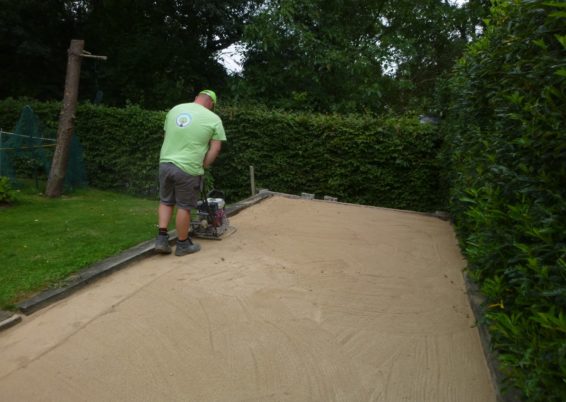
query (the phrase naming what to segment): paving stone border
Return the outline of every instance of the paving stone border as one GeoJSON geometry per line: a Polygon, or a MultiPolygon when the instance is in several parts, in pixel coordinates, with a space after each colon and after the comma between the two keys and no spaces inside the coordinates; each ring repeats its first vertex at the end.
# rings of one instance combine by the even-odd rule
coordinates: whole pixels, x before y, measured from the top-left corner
{"type": "MultiPolygon", "coordinates": [[[[131,263],[155,254],[154,249],[154,239],[142,243],[119,254],[111,257],[84,269],[72,275],[57,286],[48,289],[16,305],[18,311],[26,315],[30,314],[68,296],[92,282],[125,267],[131,263]]],[[[296,199],[301,199],[306,197],[270,191],[263,189],[257,194],[226,207],[226,214],[230,217],[249,207],[275,195],[296,199]]],[[[446,219],[445,215],[418,212],[401,210],[395,210],[402,212],[436,217],[446,219]]],[[[15,315],[16,318],[9,318],[5,327],[0,325],[0,330],[21,321],[21,317],[15,315]]],[[[334,198],[330,200],[316,200],[313,193],[309,200],[321,202],[330,202],[347,205],[361,205],[337,202],[334,198]]],[[[169,232],[171,245],[175,242],[177,237],[175,230],[169,232]]],[[[372,208],[380,208],[371,206],[362,206],[372,208]]]]}
{"type": "MultiPolygon", "coordinates": [[[[119,254],[111,257],[84,269],[74,274],[57,286],[46,290],[28,299],[16,304],[18,311],[26,315],[31,314],[57,301],[67,297],[78,290],[95,281],[125,267],[130,264],[141,259],[155,254],[154,247],[154,239],[142,243],[119,254]]],[[[226,213],[229,217],[235,215],[244,209],[272,196],[270,192],[264,192],[226,207],[226,213]]],[[[178,236],[174,230],[169,232],[171,244],[175,242],[178,236]]],[[[0,325],[0,330],[4,328],[0,325]]]]}
{"type": "Polygon", "coordinates": [[[21,321],[21,316],[12,312],[0,310],[0,331],[7,329],[15,325],[21,321]]]}
{"type": "Polygon", "coordinates": [[[28,315],[47,306],[52,303],[67,297],[78,290],[90,283],[122,268],[133,262],[148,256],[154,254],[154,241],[150,240],[127,250],[118,255],[109,258],[84,269],[72,275],[58,286],[46,290],[36,295],[29,299],[16,304],[17,309],[24,314],[28,315]]]}

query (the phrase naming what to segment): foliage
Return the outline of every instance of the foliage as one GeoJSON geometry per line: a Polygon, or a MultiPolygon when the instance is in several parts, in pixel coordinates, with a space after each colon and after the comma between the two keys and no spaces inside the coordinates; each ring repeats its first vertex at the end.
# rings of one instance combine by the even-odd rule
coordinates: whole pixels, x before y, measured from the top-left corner
{"type": "Polygon", "coordinates": [[[90,189],[76,191],[71,197],[67,196],[57,199],[42,197],[30,186],[21,190],[19,194],[19,203],[9,208],[0,209],[1,224],[0,229],[0,258],[2,265],[0,272],[0,309],[8,307],[12,304],[33,293],[67,278],[70,274],[149,239],[156,233],[156,202],[114,193],[90,189]]]}
{"type": "Polygon", "coordinates": [[[147,0],[76,1],[34,0],[0,0],[0,43],[5,63],[0,64],[0,92],[5,96],[28,96],[46,100],[62,98],[68,47],[71,39],[84,39],[86,50],[109,57],[107,62],[85,59],[82,64],[80,98],[121,106],[129,102],[160,109],[195,95],[203,86],[211,86],[221,92],[226,84],[226,73],[215,57],[215,53],[240,39],[243,26],[257,6],[258,0],[163,0],[158,2],[147,0]]]}
{"type": "MultiPolygon", "coordinates": [[[[80,140],[83,149],[86,172],[90,184],[98,188],[124,191],[141,195],[156,195],[158,187],[157,168],[160,148],[163,136],[163,128],[164,112],[146,111],[137,106],[129,106],[125,108],[110,108],[86,103],[78,107],[75,131],[80,140]]],[[[24,105],[29,104],[42,123],[48,127],[56,128],[61,104],[57,102],[40,102],[27,99],[18,100],[6,99],[0,103],[0,126],[10,127],[14,124],[13,119],[19,115],[19,111],[24,105]]]]}
{"type": "Polygon", "coordinates": [[[240,39],[243,27],[256,7],[259,0],[169,0],[156,2],[149,0],[124,0],[120,1],[97,2],[93,1],[88,13],[83,32],[93,49],[109,57],[108,62],[98,66],[97,76],[99,85],[103,88],[106,103],[121,105],[127,100],[147,108],[162,109],[190,98],[204,87],[212,87],[222,93],[226,85],[226,72],[216,59],[215,54],[240,39]]]}
{"type": "Polygon", "coordinates": [[[317,0],[308,2],[293,0],[274,0],[267,3],[246,27],[243,43],[246,47],[243,79],[235,83],[238,95],[248,101],[258,99],[260,103],[292,110],[347,113],[366,112],[380,113],[386,110],[405,110],[416,105],[433,88],[437,75],[449,70],[467,42],[473,38],[483,10],[480,1],[472,1],[463,8],[441,0],[411,1],[395,1],[381,0],[363,1],[353,0],[339,1],[317,0]]]}
{"type": "Polygon", "coordinates": [[[451,67],[466,43],[475,36],[487,0],[471,0],[462,7],[445,0],[408,1],[372,0],[316,0],[307,2],[295,0],[110,0],[59,1],[52,0],[0,0],[0,47],[6,63],[0,64],[0,92],[5,96],[28,96],[43,100],[62,99],[68,45],[71,39],[85,39],[86,50],[109,57],[107,61],[84,59],[82,64],[80,98],[84,100],[116,106],[134,103],[150,109],[162,109],[191,97],[205,86],[213,87],[224,96],[247,102],[254,101],[292,110],[310,110],[326,112],[382,112],[386,110],[402,111],[422,105],[434,86],[436,77],[451,67]],[[246,50],[244,77],[228,77],[218,59],[218,52],[236,43],[243,45],[246,50]]]}
{"type": "Polygon", "coordinates": [[[0,65],[0,92],[6,96],[12,95],[21,96],[25,95],[37,98],[62,97],[62,87],[64,82],[66,59],[66,50],[71,39],[69,34],[73,29],[73,17],[66,11],[64,1],[50,0],[0,0],[0,47],[3,61],[0,65]]]}
{"type": "Polygon", "coordinates": [[[157,112],[144,110],[137,106],[129,106],[125,108],[111,108],[86,104],[79,107],[76,130],[83,145],[88,178],[92,185],[103,189],[124,190],[128,192],[145,195],[156,195],[158,188],[158,181],[157,168],[159,161],[159,152],[163,138],[163,123],[165,116],[165,112],[157,112]]]}
{"type": "MultiPolygon", "coordinates": [[[[55,140],[56,134],[54,129],[44,127],[30,107],[26,106],[22,110],[18,122],[10,132],[3,132],[0,150],[0,173],[9,178],[14,187],[19,187],[24,179],[33,179],[37,189],[41,191],[46,184],[55,147],[55,140]]],[[[87,182],[82,155],[82,149],[76,136],[73,136],[69,149],[69,155],[65,177],[65,191],[71,191],[75,188],[86,186],[87,182]]]]}
{"type": "Polygon", "coordinates": [[[485,36],[470,47],[458,65],[450,84],[452,99],[444,129],[447,134],[451,195],[451,208],[469,265],[471,276],[477,280],[487,298],[486,320],[491,330],[492,340],[511,385],[517,388],[528,401],[561,401],[566,400],[566,147],[566,44],[565,3],[534,0],[528,1],[497,1],[491,14],[485,36]]]}
{"type": "Polygon", "coordinates": [[[0,178],[0,205],[5,204],[9,204],[15,201],[16,199],[16,194],[12,187],[10,182],[8,178],[3,176],[1,177],[0,178]]]}
{"type": "MultiPolygon", "coordinates": [[[[225,191],[230,202],[249,196],[249,165],[255,165],[257,187],[297,194],[304,191],[324,195],[336,196],[344,201],[424,211],[442,208],[445,194],[438,180],[440,166],[437,156],[442,141],[435,126],[420,124],[416,117],[391,117],[379,119],[361,115],[344,116],[278,112],[261,108],[243,108],[229,107],[217,110],[226,128],[228,140],[212,170],[216,185],[225,191]]],[[[165,112],[147,111],[133,105],[122,109],[83,104],[78,107],[76,130],[83,146],[87,175],[92,186],[107,189],[124,190],[137,194],[156,195],[158,187],[157,165],[163,136],[163,123],[165,112]]],[[[18,100],[8,99],[0,102],[0,125],[9,126],[13,117],[25,103],[18,100]]],[[[42,121],[49,125],[56,124],[58,103],[31,103],[42,121]]]]}
{"type": "Polygon", "coordinates": [[[232,108],[223,110],[229,140],[213,172],[219,186],[230,191],[232,198],[238,199],[248,194],[248,166],[255,166],[256,187],[295,194],[303,192],[315,193],[319,197],[329,195],[337,197],[343,201],[415,210],[433,210],[442,207],[443,193],[437,178],[440,167],[436,158],[442,140],[434,126],[420,124],[415,117],[394,117],[378,119],[368,116],[347,116],[281,112],[255,108],[232,108]]]}

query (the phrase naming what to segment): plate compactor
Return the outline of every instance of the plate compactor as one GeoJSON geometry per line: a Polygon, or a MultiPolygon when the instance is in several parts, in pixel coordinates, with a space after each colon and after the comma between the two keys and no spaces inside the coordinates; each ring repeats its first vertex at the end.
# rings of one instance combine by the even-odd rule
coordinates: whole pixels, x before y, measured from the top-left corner
{"type": "Polygon", "coordinates": [[[219,240],[234,233],[236,229],[230,225],[228,217],[225,212],[224,192],[217,190],[212,190],[198,201],[197,209],[191,213],[191,218],[189,235],[193,237],[215,240],[219,240]]]}

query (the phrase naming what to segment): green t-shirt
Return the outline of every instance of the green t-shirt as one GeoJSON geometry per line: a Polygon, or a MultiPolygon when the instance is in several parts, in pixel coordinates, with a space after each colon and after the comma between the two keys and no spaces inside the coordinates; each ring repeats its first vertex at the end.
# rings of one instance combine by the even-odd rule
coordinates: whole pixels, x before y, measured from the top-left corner
{"type": "Polygon", "coordinates": [[[160,154],[160,163],[171,162],[190,175],[196,176],[204,174],[203,161],[208,150],[210,140],[226,141],[226,135],[220,117],[202,105],[195,103],[184,103],[176,106],[169,111],[166,117],[164,125],[165,137],[160,154]]]}

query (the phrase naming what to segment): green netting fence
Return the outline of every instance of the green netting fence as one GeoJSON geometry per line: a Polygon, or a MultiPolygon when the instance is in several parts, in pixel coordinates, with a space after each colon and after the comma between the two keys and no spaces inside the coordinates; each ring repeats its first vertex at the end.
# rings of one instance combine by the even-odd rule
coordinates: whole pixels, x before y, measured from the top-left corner
{"type": "MultiPolygon", "coordinates": [[[[22,186],[32,181],[38,190],[43,191],[47,182],[56,143],[56,132],[42,125],[30,106],[24,106],[15,128],[11,130],[0,129],[0,176],[8,177],[12,185],[17,188],[22,186]]],[[[68,190],[85,186],[87,181],[82,148],[77,136],[73,134],[69,153],[69,157],[64,187],[68,190]]]]}

